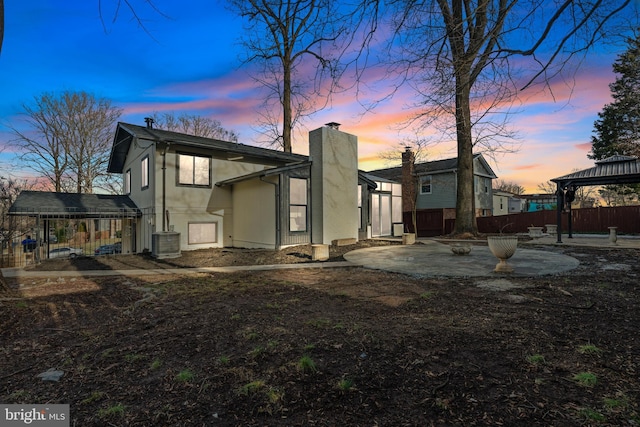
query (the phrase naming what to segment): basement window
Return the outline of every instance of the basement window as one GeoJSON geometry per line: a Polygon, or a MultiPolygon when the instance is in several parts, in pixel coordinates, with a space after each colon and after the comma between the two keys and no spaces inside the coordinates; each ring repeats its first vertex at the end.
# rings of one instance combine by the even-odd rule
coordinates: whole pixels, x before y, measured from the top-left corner
{"type": "Polygon", "coordinates": [[[217,222],[193,222],[188,224],[188,244],[196,244],[217,243],[217,222]]]}

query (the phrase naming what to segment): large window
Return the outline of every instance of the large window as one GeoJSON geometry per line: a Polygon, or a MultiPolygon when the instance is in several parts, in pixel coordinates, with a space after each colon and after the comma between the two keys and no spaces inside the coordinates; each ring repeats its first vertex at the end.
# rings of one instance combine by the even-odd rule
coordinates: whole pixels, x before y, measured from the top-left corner
{"type": "Polygon", "coordinates": [[[201,223],[188,223],[188,243],[191,244],[217,243],[217,222],[203,222],[201,223]]]}
{"type": "Polygon", "coordinates": [[[432,192],[432,177],[429,175],[425,176],[421,176],[420,179],[420,194],[431,194],[432,192]]]}
{"type": "Polygon", "coordinates": [[[402,208],[403,210],[402,201],[402,185],[393,183],[392,186],[392,223],[401,223],[403,220],[403,215],[402,208]]]}
{"type": "Polygon", "coordinates": [[[145,189],[149,187],[149,157],[148,155],[141,159],[141,189],[145,189]]]}
{"type": "Polygon", "coordinates": [[[289,230],[293,232],[300,232],[307,231],[307,180],[298,178],[289,178],[289,202],[290,206],[289,211],[289,217],[290,225],[289,230]]]}
{"type": "Polygon", "coordinates": [[[210,186],[211,168],[211,158],[209,157],[198,156],[182,154],[178,154],[178,167],[179,171],[178,176],[178,184],[182,185],[201,186],[210,186]]]}

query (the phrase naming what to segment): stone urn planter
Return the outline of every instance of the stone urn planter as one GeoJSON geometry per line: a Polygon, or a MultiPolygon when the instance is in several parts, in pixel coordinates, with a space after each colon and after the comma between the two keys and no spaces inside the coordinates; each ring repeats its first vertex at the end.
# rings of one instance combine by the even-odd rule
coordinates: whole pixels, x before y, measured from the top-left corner
{"type": "Polygon", "coordinates": [[[547,224],[545,225],[547,234],[553,235],[557,234],[557,225],[555,224],[547,224]]]}
{"type": "Polygon", "coordinates": [[[467,255],[470,253],[472,248],[471,244],[454,244],[452,245],[451,246],[451,250],[453,254],[458,255],[467,255]]]}
{"type": "Polygon", "coordinates": [[[518,241],[517,236],[499,235],[501,236],[489,236],[487,240],[489,248],[493,255],[497,257],[499,261],[494,270],[496,272],[505,273],[509,273],[513,272],[513,267],[507,263],[507,260],[512,257],[516,250],[518,241]]]}
{"type": "Polygon", "coordinates": [[[613,227],[608,227],[610,233],[609,234],[609,240],[612,244],[616,244],[617,240],[617,227],[611,226],[613,227]]]}
{"type": "Polygon", "coordinates": [[[529,235],[532,238],[538,238],[543,236],[543,231],[542,233],[543,227],[539,227],[531,226],[532,227],[528,227],[529,235]]]}

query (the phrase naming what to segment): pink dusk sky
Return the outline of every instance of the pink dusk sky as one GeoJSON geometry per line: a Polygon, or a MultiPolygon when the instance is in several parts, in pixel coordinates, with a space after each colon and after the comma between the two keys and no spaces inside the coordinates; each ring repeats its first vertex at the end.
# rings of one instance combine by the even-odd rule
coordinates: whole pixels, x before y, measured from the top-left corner
{"type": "MultiPolygon", "coordinates": [[[[241,67],[238,52],[242,23],[217,2],[197,0],[186,2],[154,1],[155,5],[168,16],[163,17],[150,10],[143,1],[134,1],[145,21],[146,32],[139,28],[124,9],[113,23],[112,11],[104,10],[105,26],[101,23],[97,0],[54,2],[42,0],[24,2],[5,2],[5,37],[0,60],[0,81],[2,85],[0,104],[0,175],[27,176],[23,168],[9,168],[18,164],[8,143],[12,137],[8,130],[8,124],[19,125],[22,106],[44,92],[85,91],[110,99],[124,111],[121,121],[144,125],[143,118],[157,111],[203,115],[217,120],[240,135],[240,142],[255,145],[260,137],[255,130],[257,113],[263,95],[248,75],[248,69],[241,67]]],[[[522,104],[510,124],[519,135],[517,153],[499,154],[489,161],[499,178],[522,185],[528,193],[536,193],[538,184],[579,169],[591,167],[594,162],[586,157],[591,147],[590,140],[597,114],[611,99],[608,85],[615,79],[610,66],[624,46],[615,51],[599,52],[584,62],[570,83],[558,81],[551,85],[553,96],[539,87],[521,95],[522,104]]],[[[380,153],[401,148],[401,143],[413,135],[399,126],[410,114],[407,107],[413,100],[410,93],[403,91],[367,114],[351,92],[336,95],[330,107],[307,119],[303,133],[333,121],[341,123],[341,130],[358,136],[360,169],[367,171],[394,165],[380,159],[380,153]]],[[[428,160],[456,157],[455,143],[446,141],[428,149],[428,160]]],[[[307,138],[298,136],[293,147],[294,152],[307,154],[307,138]]]]}

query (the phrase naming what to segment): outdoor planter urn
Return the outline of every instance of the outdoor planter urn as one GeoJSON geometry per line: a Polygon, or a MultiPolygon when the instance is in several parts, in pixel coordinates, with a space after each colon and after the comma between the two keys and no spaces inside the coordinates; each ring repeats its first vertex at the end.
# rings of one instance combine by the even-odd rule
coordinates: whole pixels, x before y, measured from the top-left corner
{"type": "Polygon", "coordinates": [[[530,226],[532,227],[528,227],[529,235],[532,238],[539,238],[543,236],[543,235],[542,231],[543,227],[530,226]]]}
{"type": "Polygon", "coordinates": [[[458,255],[467,255],[471,252],[472,246],[469,244],[454,244],[452,245],[451,246],[451,250],[453,254],[458,255]]]}
{"type": "Polygon", "coordinates": [[[499,261],[494,270],[495,272],[504,273],[509,273],[513,272],[513,267],[508,264],[507,261],[516,251],[518,239],[517,236],[511,236],[501,235],[499,236],[489,236],[487,240],[489,248],[493,255],[497,257],[499,261]]]}

